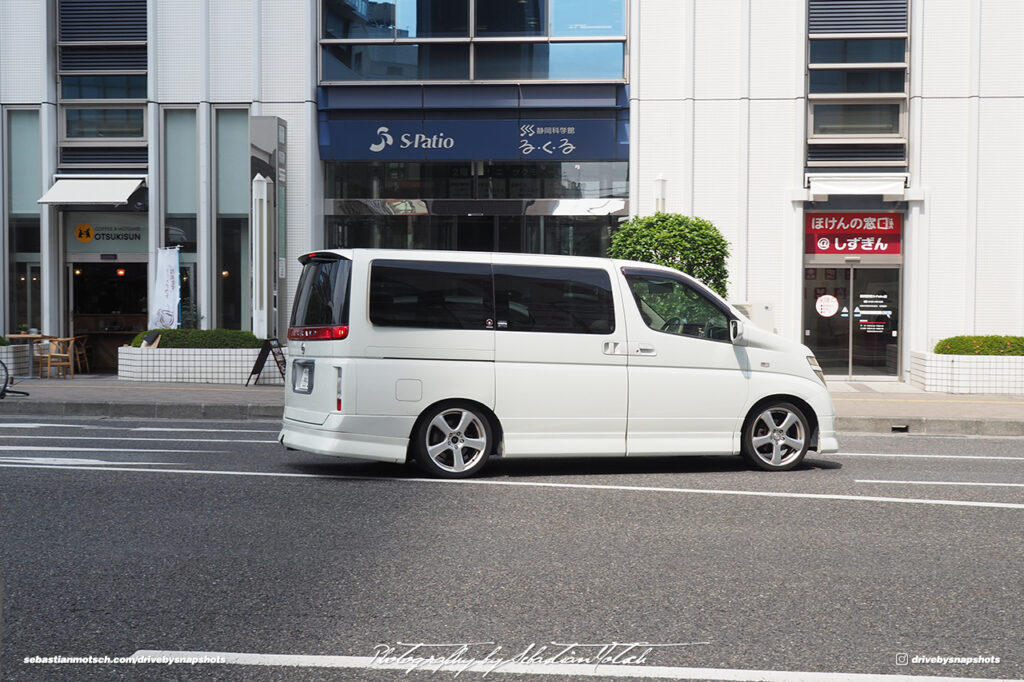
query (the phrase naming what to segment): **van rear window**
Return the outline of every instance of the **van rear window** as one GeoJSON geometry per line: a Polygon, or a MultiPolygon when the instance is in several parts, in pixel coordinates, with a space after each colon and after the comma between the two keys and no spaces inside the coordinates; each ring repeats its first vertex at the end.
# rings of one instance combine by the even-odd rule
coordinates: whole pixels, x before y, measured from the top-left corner
{"type": "Polygon", "coordinates": [[[394,260],[376,260],[372,263],[370,283],[370,320],[374,325],[444,329],[493,329],[494,308],[490,264],[394,260]]]}
{"type": "Polygon", "coordinates": [[[351,262],[346,259],[312,258],[305,263],[298,286],[292,312],[291,327],[348,325],[349,320],[349,288],[351,269],[351,262]]]}

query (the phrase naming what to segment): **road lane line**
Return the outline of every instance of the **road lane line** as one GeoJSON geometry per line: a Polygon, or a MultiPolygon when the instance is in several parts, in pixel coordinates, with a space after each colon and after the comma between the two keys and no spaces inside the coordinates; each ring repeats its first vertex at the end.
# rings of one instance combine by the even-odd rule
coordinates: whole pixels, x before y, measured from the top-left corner
{"type": "Polygon", "coordinates": [[[947,486],[966,486],[989,487],[1024,487],[1024,483],[1000,483],[978,482],[958,482],[934,481],[886,480],[856,479],[856,483],[894,484],[907,485],[924,485],[947,486]]]}
{"type": "Polygon", "coordinates": [[[176,449],[120,448],[63,447],[59,446],[52,447],[40,446],[0,446],[0,451],[12,451],[16,452],[31,451],[60,452],[92,452],[115,453],[119,452],[130,453],[159,453],[190,454],[201,453],[205,454],[214,453],[228,453],[231,451],[215,450],[192,450],[184,451],[176,449]]]}
{"type": "Polygon", "coordinates": [[[144,466],[182,466],[182,463],[139,462],[110,461],[93,459],[73,458],[38,457],[0,457],[0,463],[15,464],[54,465],[66,466],[71,465],[92,466],[115,465],[144,466]]]}
{"type": "Polygon", "coordinates": [[[687,680],[708,680],[738,682],[1023,682],[1019,680],[997,680],[992,678],[819,672],[682,667],[626,664],[510,663],[499,665],[494,661],[474,659],[446,663],[442,660],[428,661],[417,668],[414,660],[393,660],[367,656],[337,656],[239,653],[230,652],[138,650],[129,658],[142,664],[148,660],[173,659],[183,660],[213,658],[224,660],[226,665],[248,665],[286,667],[413,671],[486,674],[502,673],[506,674],[562,676],[575,678],[588,677],[687,680]]]}
{"type": "Polygon", "coordinates": [[[397,478],[267,472],[175,469],[138,469],[107,467],[28,465],[0,464],[0,467],[21,468],[134,472],[139,473],[158,473],[200,475],[242,476],[276,478],[339,480],[396,483],[416,483],[547,488],[627,492],[647,492],[803,499],[845,501],[858,501],[928,505],[1012,509],[1024,509],[1024,503],[1011,503],[929,499],[925,498],[900,498],[850,495],[709,489],[700,489],[646,486],[629,486],[513,481],[500,481],[481,479],[459,479],[397,478]]]}
{"type": "Polygon", "coordinates": [[[254,434],[267,433],[278,434],[281,429],[228,429],[206,428],[185,428],[151,427],[102,426],[82,424],[52,423],[8,423],[0,422],[0,430],[7,429],[28,429],[57,428],[112,431],[173,432],[227,433],[245,433],[254,434]]]}
{"type": "MultiPolygon", "coordinates": [[[[949,459],[982,460],[1001,460],[1024,461],[1024,457],[1009,456],[963,455],[916,454],[874,453],[866,453],[840,452],[822,456],[826,458],[837,457],[873,457],[882,458],[886,457],[895,458],[926,458],[949,459]]],[[[817,457],[817,453],[813,454],[809,452],[808,456],[817,457]]]]}
{"type": "MultiPolygon", "coordinates": [[[[118,441],[132,441],[181,442],[196,443],[196,438],[166,438],[130,437],[70,436],[4,435],[5,440],[57,440],[118,441]]],[[[242,443],[255,444],[259,443],[266,444],[278,444],[277,440],[231,439],[209,439],[204,442],[242,443]]]]}

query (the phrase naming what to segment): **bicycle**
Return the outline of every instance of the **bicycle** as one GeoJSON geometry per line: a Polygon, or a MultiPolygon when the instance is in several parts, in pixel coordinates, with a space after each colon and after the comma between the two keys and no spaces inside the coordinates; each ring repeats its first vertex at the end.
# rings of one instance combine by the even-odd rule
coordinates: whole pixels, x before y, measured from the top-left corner
{"type": "Polygon", "coordinates": [[[27,392],[12,389],[10,387],[14,385],[13,381],[13,377],[11,377],[6,364],[0,361],[0,400],[9,395],[29,396],[27,392]]]}

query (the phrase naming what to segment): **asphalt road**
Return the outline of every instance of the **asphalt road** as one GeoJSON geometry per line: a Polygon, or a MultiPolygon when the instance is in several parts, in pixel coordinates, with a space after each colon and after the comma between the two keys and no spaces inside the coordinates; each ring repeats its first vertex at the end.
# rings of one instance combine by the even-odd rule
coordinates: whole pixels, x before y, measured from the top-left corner
{"type": "Polygon", "coordinates": [[[543,680],[636,678],[809,681],[951,678],[1024,679],[1024,549],[1024,439],[845,436],[841,453],[784,473],[750,472],[738,458],[493,462],[482,478],[456,483],[420,479],[416,470],[287,452],[276,443],[274,422],[191,422],[43,419],[29,423],[0,420],[0,680],[543,680]],[[34,663],[35,657],[133,657],[224,659],[216,663],[34,663]],[[433,673],[445,656],[458,664],[433,673]]]}

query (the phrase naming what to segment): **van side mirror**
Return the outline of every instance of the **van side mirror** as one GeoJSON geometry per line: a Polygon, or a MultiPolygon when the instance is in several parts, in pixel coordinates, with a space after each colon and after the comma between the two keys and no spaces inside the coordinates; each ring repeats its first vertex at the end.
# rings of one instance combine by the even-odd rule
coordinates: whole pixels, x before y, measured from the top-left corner
{"type": "Polygon", "coordinates": [[[748,344],[745,336],[743,323],[739,320],[730,320],[730,338],[733,344],[739,346],[744,346],[748,344]]]}

